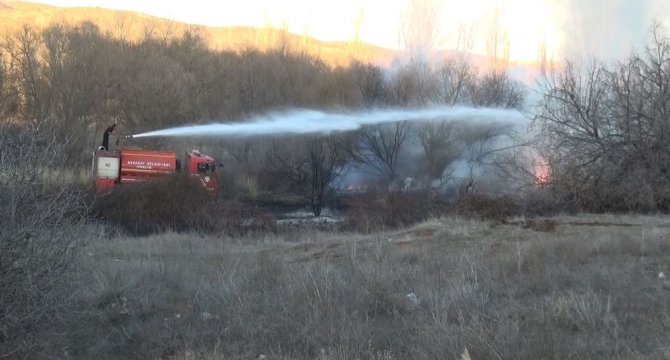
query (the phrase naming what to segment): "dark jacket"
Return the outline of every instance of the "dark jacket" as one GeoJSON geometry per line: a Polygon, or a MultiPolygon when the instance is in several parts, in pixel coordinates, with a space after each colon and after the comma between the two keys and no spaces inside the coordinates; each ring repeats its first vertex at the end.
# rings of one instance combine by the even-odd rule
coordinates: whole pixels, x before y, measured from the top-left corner
{"type": "Polygon", "coordinates": [[[107,151],[109,150],[109,137],[110,135],[114,130],[116,126],[116,124],[113,125],[106,129],[103,135],[102,147],[107,151]]]}

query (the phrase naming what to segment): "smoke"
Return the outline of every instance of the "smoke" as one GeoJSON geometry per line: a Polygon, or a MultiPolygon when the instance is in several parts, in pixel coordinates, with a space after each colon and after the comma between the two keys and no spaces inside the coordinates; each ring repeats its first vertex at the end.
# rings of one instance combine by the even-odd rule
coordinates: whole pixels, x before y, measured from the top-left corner
{"type": "Polygon", "coordinates": [[[521,184],[514,179],[503,179],[498,164],[511,151],[521,150],[528,143],[530,133],[520,123],[484,123],[455,121],[447,124],[434,124],[418,123],[409,131],[413,134],[403,143],[398,159],[393,179],[389,179],[388,174],[372,164],[353,161],[349,162],[333,187],[341,191],[362,192],[375,187],[387,187],[406,190],[422,188],[432,188],[436,190],[452,193],[464,186],[487,192],[498,193],[514,190],[521,184]],[[433,138],[425,137],[432,130],[433,138]]]}
{"type": "Polygon", "coordinates": [[[670,25],[670,3],[666,0],[594,0],[588,1],[574,0],[562,1],[552,0],[552,2],[563,4],[565,12],[562,17],[562,28],[565,33],[565,55],[570,57],[595,56],[609,60],[621,58],[627,56],[632,48],[641,49],[644,45],[652,25],[656,21],[662,24],[670,25]]]}
{"type": "Polygon", "coordinates": [[[525,118],[520,112],[513,110],[482,108],[456,107],[431,107],[417,110],[381,109],[353,112],[329,112],[305,109],[271,113],[254,117],[244,122],[220,123],[177,127],[136,134],[132,138],[153,137],[246,137],[270,135],[309,134],[324,134],[357,130],[366,125],[370,125],[403,121],[456,121],[481,124],[497,124],[501,123],[518,124],[525,123],[525,118]]]}

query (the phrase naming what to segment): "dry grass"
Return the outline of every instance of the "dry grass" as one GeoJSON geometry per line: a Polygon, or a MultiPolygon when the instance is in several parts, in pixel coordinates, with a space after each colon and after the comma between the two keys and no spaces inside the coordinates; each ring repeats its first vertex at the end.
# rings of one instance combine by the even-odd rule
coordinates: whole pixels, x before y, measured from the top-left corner
{"type": "Polygon", "coordinates": [[[556,218],[554,232],[540,232],[517,225],[499,225],[459,219],[434,220],[400,231],[363,235],[323,233],[287,234],[248,238],[221,238],[169,233],[140,238],[100,239],[90,246],[82,260],[87,271],[80,273],[80,291],[75,294],[81,314],[73,322],[51,356],[81,358],[244,359],[256,358],[277,359],[435,359],[642,358],[657,359],[670,357],[670,283],[657,277],[660,272],[670,275],[670,230],[662,217],[592,217],[556,218]],[[564,225],[577,220],[608,225],[564,225]]]}

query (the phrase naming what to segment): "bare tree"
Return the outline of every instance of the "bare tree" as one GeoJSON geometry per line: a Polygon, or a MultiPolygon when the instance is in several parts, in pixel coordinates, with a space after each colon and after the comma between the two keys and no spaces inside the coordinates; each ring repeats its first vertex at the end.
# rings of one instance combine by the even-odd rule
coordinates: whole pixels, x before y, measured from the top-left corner
{"type": "Polygon", "coordinates": [[[406,65],[401,67],[394,73],[389,85],[389,103],[396,106],[405,107],[411,106],[415,102],[420,91],[420,82],[416,75],[408,65],[406,65]]]}
{"type": "Polygon", "coordinates": [[[657,26],[652,29],[649,43],[643,54],[635,54],[612,69],[594,61],[582,70],[570,63],[561,71],[547,79],[541,91],[543,98],[534,120],[551,145],[553,151],[552,184],[559,193],[575,193],[576,204],[599,210],[610,208],[635,209],[670,209],[670,169],[667,165],[670,161],[668,121],[670,114],[670,78],[668,65],[670,61],[670,41],[662,28],[657,26]]]}
{"type": "Polygon", "coordinates": [[[358,87],[357,80],[349,69],[337,68],[333,70],[319,74],[318,77],[321,81],[314,81],[315,89],[309,91],[314,91],[317,96],[313,99],[307,94],[303,94],[305,99],[316,106],[320,106],[328,108],[339,107],[356,107],[361,105],[361,96],[357,93],[358,87]]]}
{"type": "Polygon", "coordinates": [[[132,67],[128,68],[128,73],[124,80],[124,92],[120,95],[124,104],[123,113],[128,127],[137,129],[148,128],[155,128],[180,124],[191,121],[191,114],[188,99],[194,86],[194,80],[190,73],[185,72],[182,65],[167,54],[160,51],[161,45],[151,42],[142,45],[141,49],[134,56],[132,67]]]}
{"type": "Polygon", "coordinates": [[[344,137],[337,135],[332,135],[326,138],[318,137],[313,137],[302,139],[294,139],[289,142],[287,139],[276,139],[267,158],[267,168],[270,173],[278,175],[289,181],[292,185],[294,191],[307,196],[310,202],[311,209],[315,216],[320,216],[327,193],[331,190],[331,186],[343,170],[347,159],[346,142],[344,137]]]}
{"type": "Polygon", "coordinates": [[[470,92],[469,96],[473,105],[485,107],[498,107],[505,108],[522,109],[524,105],[525,93],[525,86],[518,81],[511,79],[507,73],[502,71],[490,71],[471,82],[469,88],[470,92]]]}
{"type": "Polygon", "coordinates": [[[446,59],[442,65],[437,69],[436,74],[437,79],[436,86],[436,102],[451,106],[459,104],[465,104],[469,102],[469,85],[473,83],[476,76],[465,56],[459,56],[446,59]]]}
{"type": "Polygon", "coordinates": [[[112,83],[109,58],[109,48],[98,28],[90,22],[73,28],[65,28],[61,26],[52,26],[42,31],[42,39],[45,49],[45,59],[42,65],[52,99],[51,115],[58,123],[60,136],[74,136],[77,146],[73,146],[69,159],[72,163],[68,165],[81,163],[88,155],[88,151],[97,140],[93,131],[100,123],[111,117],[106,106],[109,102],[111,95],[107,87],[112,83]]]}
{"type": "Polygon", "coordinates": [[[120,40],[120,44],[124,44],[129,41],[128,37],[131,32],[133,25],[133,17],[131,16],[126,12],[118,12],[115,16],[114,33],[119,40],[120,40]]]}
{"type": "Polygon", "coordinates": [[[398,162],[400,154],[409,135],[410,127],[409,123],[405,121],[401,121],[390,124],[381,124],[368,126],[360,131],[350,152],[353,159],[362,164],[372,167],[384,180],[386,185],[390,185],[398,177],[398,162]]]}
{"type": "Polygon", "coordinates": [[[441,29],[439,25],[440,3],[434,0],[411,0],[405,13],[406,15],[403,21],[401,29],[401,46],[413,53],[428,53],[434,50],[439,45],[441,29]]]}
{"type": "Polygon", "coordinates": [[[504,11],[499,5],[495,5],[488,24],[486,43],[486,51],[488,59],[491,63],[490,71],[497,73],[506,71],[509,63],[510,49],[510,41],[508,32],[504,27],[501,21],[504,11]]]}
{"type": "Polygon", "coordinates": [[[510,135],[510,129],[508,125],[499,125],[462,126],[459,133],[459,136],[463,144],[463,153],[462,158],[465,159],[466,171],[460,176],[461,190],[465,192],[471,192],[475,188],[479,176],[483,168],[492,165],[494,161],[493,156],[498,153],[517,146],[516,144],[502,144],[500,141],[510,135]]]}
{"type": "Polygon", "coordinates": [[[421,168],[421,186],[424,188],[433,187],[436,180],[443,185],[448,179],[445,178],[445,171],[461,154],[459,150],[460,140],[458,136],[456,124],[452,122],[442,121],[444,122],[431,122],[420,124],[416,132],[418,141],[423,150],[423,162],[421,168]]]}
{"type": "Polygon", "coordinates": [[[468,24],[464,23],[459,25],[457,31],[456,40],[453,48],[463,53],[467,56],[468,53],[472,52],[476,38],[477,30],[477,26],[472,23],[468,24]]]}
{"type": "Polygon", "coordinates": [[[10,95],[10,85],[9,76],[4,59],[4,55],[1,48],[0,51],[0,118],[4,118],[4,117],[9,115],[12,99],[13,96],[10,95]]]}
{"type": "Polygon", "coordinates": [[[597,161],[607,150],[607,142],[605,138],[616,135],[607,131],[613,127],[608,124],[611,118],[610,113],[608,87],[609,75],[605,68],[593,60],[583,74],[571,63],[566,64],[563,71],[557,74],[542,85],[544,100],[540,103],[540,107],[534,118],[535,123],[542,126],[543,133],[550,134],[557,142],[557,146],[567,149],[571,149],[573,156],[579,157],[581,163],[585,165],[597,161]]]}
{"type": "Polygon", "coordinates": [[[366,61],[366,55],[364,52],[365,47],[362,41],[361,36],[361,29],[363,22],[364,24],[365,16],[364,4],[362,0],[359,6],[358,12],[353,21],[353,28],[354,34],[350,43],[351,51],[350,49],[351,56],[354,61],[366,61]]]}
{"type": "Polygon", "coordinates": [[[23,113],[30,119],[45,119],[49,114],[52,99],[43,75],[42,69],[40,65],[41,59],[40,48],[41,50],[40,37],[36,30],[29,27],[24,27],[21,31],[13,35],[8,36],[4,41],[3,46],[10,59],[10,65],[14,70],[12,75],[21,92],[23,101],[22,100],[23,113]]]}
{"type": "Polygon", "coordinates": [[[381,105],[387,101],[388,95],[387,86],[384,79],[384,75],[382,70],[379,66],[371,64],[363,64],[356,62],[351,66],[359,90],[361,94],[364,106],[368,107],[381,105]]]}
{"type": "Polygon", "coordinates": [[[403,68],[407,75],[415,79],[415,93],[413,97],[413,105],[420,106],[425,106],[433,102],[438,86],[435,73],[429,61],[424,57],[413,57],[409,63],[403,68]]]}

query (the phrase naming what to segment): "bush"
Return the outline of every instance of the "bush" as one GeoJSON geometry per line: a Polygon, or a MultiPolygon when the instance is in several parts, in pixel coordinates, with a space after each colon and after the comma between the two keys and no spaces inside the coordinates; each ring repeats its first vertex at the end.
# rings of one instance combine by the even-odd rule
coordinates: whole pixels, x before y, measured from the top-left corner
{"type": "Polygon", "coordinates": [[[212,231],[215,227],[209,204],[214,201],[213,195],[204,189],[188,175],[178,174],[164,178],[139,184],[119,186],[110,194],[97,198],[94,207],[95,215],[102,217],[113,224],[119,226],[131,234],[139,235],[160,232],[170,229],[177,231],[191,230],[206,231],[212,231]]]}
{"type": "Polygon", "coordinates": [[[250,203],[235,200],[217,202],[214,206],[211,207],[212,210],[210,214],[213,227],[217,233],[224,233],[228,235],[243,235],[260,232],[275,232],[277,228],[275,217],[258,207],[250,203]]]}
{"type": "Polygon", "coordinates": [[[509,195],[492,195],[480,193],[470,193],[459,197],[456,201],[455,210],[459,215],[470,218],[475,218],[483,220],[491,220],[502,223],[506,222],[508,217],[519,214],[520,210],[516,198],[509,195]]]}
{"type": "Polygon", "coordinates": [[[234,193],[243,198],[256,199],[258,196],[259,191],[258,182],[256,178],[252,176],[243,174],[235,178],[234,188],[235,192],[234,193]]]}
{"type": "Polygon", "coordinates": [[[528,189],[521,194],[518,199],[518,203],[521,213],[526,216],[548,216],[567,211],[571,209],[564,201],[564,199],[560,199],[550,188],[540,187],[528,189]]]}
{"type": "Polygon", "coordinates": [[[392,192],[378,191],[373,191],[368,193],[353,195],[346,203],[347,209],[347,220],[350,227],[354,230],[366,233],[397,228],[414,224],[427,219],[439,213],[436,202],[428,192],[404,192],[396,191],[392,192]]]}
{"type": "Polygon", "coordinates": [[[481,193],[464,194],[453,198],[445,198],[431,192],[395,192],[376,191],[352,196],[345,201],[347,212],[347,220],[351,229],[365,233],[399,228],[411,225],[432,218],[447,215],[454,215],[481,220],[490,220],[500,223],[505,223],[509,217],[523,214],[527,211],[535,211],[535,208],[527,208],[521,205],[523,200],[511,195],[496,195],[481,193]]]}
{"type": "Polygon", "coordinates": [[[69,148],[69,143],[47,138],[44,130],[40,132],[40,124],[19,128],[0,122],[0,210],[1,225],[0,230],[0,358],[21,358],[41,350],[49,340],[45,331],[62,324],[65,318],[71,316],[69,300],[73,283],[70,278],[79,246],[81,232],[86,213],[83,188],[66,182],[57,170],[61,169],[60,161],[69,148]]]}
{"type": "Polygon", "coordinates": [[[276,226],[273,217],[252,204],[238,200],[218,200],[188,175],[179,174],[155,181],[118,187],[113,193],[100,197],[95,201],[94,211],[96,215],[121,228],[132,235],[144,235],[166,231],[194,231],[204,233],[224,233],[230,235],[238,235],[260,231],[276,231],[276,226]]]}

